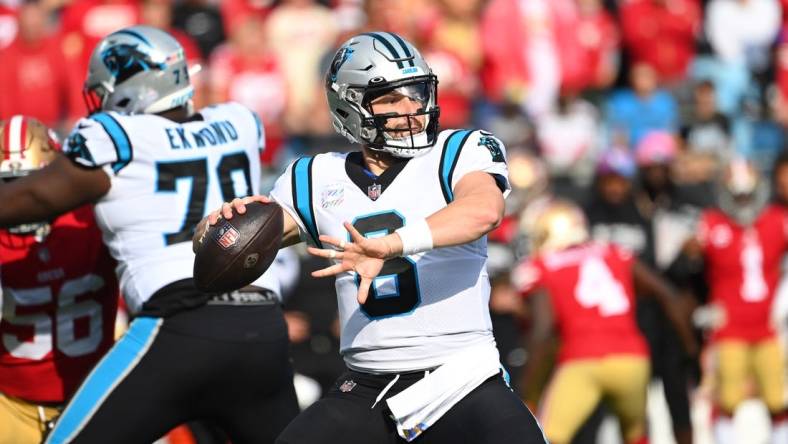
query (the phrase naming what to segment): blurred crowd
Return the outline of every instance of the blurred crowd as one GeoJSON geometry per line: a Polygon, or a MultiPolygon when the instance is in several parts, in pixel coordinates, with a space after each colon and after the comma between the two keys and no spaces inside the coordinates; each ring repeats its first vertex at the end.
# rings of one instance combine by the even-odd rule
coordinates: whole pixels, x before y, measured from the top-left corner
{"type": "MultiPolygon", "coordinates": [[[[337,47],[351,35],[368,29],[396,32],[415,44],[438,76],[441,128],[485,128],[506,144],[513,192],[507,203],[509,216],[491,237],[490,268],[493,284],[492,308],[496,333],[505,365],[516,375],[528,356],[520,337],[529,316],[509,282],[508,271],[528,250],[521,234],[528,218],[528,208],[548,193],[573,200],[586,210],[593,238],[621,244],[667,275],[702,208],[715,204],[715,181],[722,167],[741,155],[750,158],[765,177],[775,172],[777,197],[788,203],[788,179],[787,158],[778,158],[785,144],[788,121],[788,0],[142,0],[56,0],[24,1],[0,0],[0,121],[18,113],[37,118],[63,135],[86,112],[81,93],[90,52],[99,39],[117,29],[138,23],[169,30],[182,44],[190,63],[197,108],[232,99],[256,111],[265,122],[267,149],[263,157],[272,177],[298,155],[346,148],[346,141],[333,133],[324,101],[323,76],[337,47]]],[[[332,282],[300,279],[287,303],[295,368],[327,388],[341,370],[332,282]]],[[[674,344],[660,343],[663,320],[646,309],[639,319],[652,346],[682,359],[674,344]]],[[[304,258],[301,272],[305,276],[320,265],[304,258]]],[[[655,373],[666,372],[673,362],[655,363],[655,373]]]]}
{"type": "Polygon", "coordinates": [[[445,128],[473,126],[495,131],[511,150],[537,154],[551,177],[565,186],[583,188],[590,183],[598,156],[610,147],[632,151],[649,131],[663,131],[676,137],[680,154],[693,161],[680,162],[680,180],[695,183],[711,176],[715,162],[736,152],[753,156],[765,170],[782,144],[788,93],[788,29],[783,12],[786,0],[232,0],[225,1],[113,0],[0,1],[1,120],[17,113],[35,117],[64,133],[85,111],[80,95],[90,53],[99,38],[121,27],[142,23],[170,30],[184,46],[197,82],[196,107],[226,100],[237,100],[258,112],[266,122],[268,142],[266,162],[277,167],[301,152],[327,150],[343,143],[333,135],[323,101],[322,78],[334,49],[351,34],[368,29],[397,32],[419,46],[440,79],[441,124],[445,128]]]}

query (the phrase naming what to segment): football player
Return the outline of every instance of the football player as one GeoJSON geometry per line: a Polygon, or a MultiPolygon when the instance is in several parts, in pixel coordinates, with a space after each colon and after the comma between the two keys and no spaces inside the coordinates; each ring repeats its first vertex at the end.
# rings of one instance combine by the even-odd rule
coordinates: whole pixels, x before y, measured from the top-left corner
{"type": "Polygon", "coordinates": [[[768,204],[768,186],[750,161],[735,158],[724,171],[717,190],[717,207],[706,210],[701,214],[696,236],[685,245],[684,251],[696,264],[701,262],[709,290],[710,303],[720,315],[710,339],[716,354],[716,400],[721,411],[715,423],[715,437],[720,444],[736,442],[731,418],[739,404],[747,398],[750,379],[754,377],[759,394],[772,416],[772,443],[788,443],[788,422],[785,415],[783,350],[777,339],[777,331],[770,321],[773,302],[781,271],[781,262],[788,245],[788,219],[785,207],[778,203],[768,204]]]}
{"type": "MultiPolygon", "coordinates": [[[[491,328],[489,309],[490,285],[486,270],[486,234],[498,225],[504,213],[504,198],[510,189],[504,147],[491,133],[461,129],[438,131],[437,79],[414,45],[392,33],[372,32],[353,36],[339,48],[324,81],[335,130],[362,148],[352,153],[327,153],[295,160],[277,182],[270,196],[285,209],[284,245],[306,239],[312,254],[330,259],[331,265],[312,274],[316,277],[335,276],[341,330],[340,349],[349,371],[337,380],[333,390],[302,413],[280,434],[279,443],[364,443],[395,442],[402,439],[427,443],[544,443],[544,438],[532,415],[505,382],[491,328]]],[[[209,223],[245,210],[244,204],[253,200],[268,201],[266,197],[234,200],[209,216],[209,223]]]]}
{"type": "Polygon", "coordinates": [[[559,444],[568,443],[601,400],[606,400],[619,419],[625,443],[646,443],[646,392],[649,376],[648,346],[637,326],[634,311],[635,293],[651,295],[660,302],[679,333],[688,352],[695,353],[697,347],[686,316],[672,302],[673,294],[663,280],[621,247],[591,241],[584,215],[575,204],[561,200],[555,200],[545,206],[533,223],[530,234],[533,256],[519,264],[512,273],[514,286],[529,299],[533,312],[533,324],[524,379],[527,394],[534,391],[528,387],[539,381],[535,372],[547,353],[553,329],[557,329],[561,345],[558,354],[558,366],[542,400],[539,416],[549,442],[559,444]]]}
{"type": "Polygon", "coordinates": [[[258,190],[264,133],[260,120],[249,110],[235,103],[220,104],[193,112],[191,104],[192,88],[182,46],[168,34],[155,28],[139,26],[120,30],[103,38],[93,52],[85,85],[85,96],[91,115],[79,121],[66,142],[66,156],[56,156],[48,166],[34,174],[0,186],[0,227],[32,221],[45,220],[92,201],[103,237],[118,264],[117,271],[127,308],[134,318],[127,332],[95,367],[71,399],[48,438],[47,443],[151,443],[178,424],[195,419],[208,419],[226,432],[234,443],[270,443],[298,411],[287,354],[287,331],[278,300],[279,286],[275,265],[252,286],[226,295],[198,292],[192,278],[194,256],[189,244],[195,224],[212,208],[235,197],[249,195],[258,190]]]}
{"type": "MultiPolygon", "coordinates": [[[[103,243],[90,205],[84,205],[58,217],[35,223],[27,223],[0,230],[0,282],[2,286],[0,327],[0,444],[40,444],[52,421],[89,371],[113,344],[113,333],[119,293],[114,261],[103,243]]],[[[53,161],[60,147],[47,128],[38,120],[18,115],[0,123],[0,181],[10,182],[30,174],[53,161]]]]}

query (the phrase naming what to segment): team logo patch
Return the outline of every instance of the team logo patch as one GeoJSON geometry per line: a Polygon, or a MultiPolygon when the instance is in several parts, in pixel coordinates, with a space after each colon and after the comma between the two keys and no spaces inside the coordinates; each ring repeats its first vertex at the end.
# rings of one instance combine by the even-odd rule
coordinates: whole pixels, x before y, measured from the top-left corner
{"type": "Polygon", "coordinates": [[[368,196],[371,200],[376,201],[380,196],[382,192],[382,187],[381,185],[376,183],[369,186],[368,187],[368,196]]]}
{"type": "Polygon", "coordinates": [[[86,145],[87,140],[83,135],[78,132],[74,132],[67,138],[65,150],[67,156],[71,159],[79,163],[88,166],[92,166],[96,164],[86,145]]]}
{"type": "Polygon", "coordinates": [[[224,222],[217,230],[214,239],[223,249],[227,249],[235,245],[238,241],[240,237],[240,232],[227,222],[224,222]]]}
{"type": "Polygon", "coordinates": [[[321,207],[325,209],[338,206],[342,204],[344,200],[344,186],[341,184],[333,184],[325,187],[321,192],[321,207]]]}
{"type": "Polygon", "coordinates": [[[481,132],[481,136],[479,139],[478,146],[482,146],[488,149],[491,155],[494,162],[500,162],[505,163],[505,159],[498,140],[493,137],[491,133],[481,132]]]}
{"type": "Polygon", "coordinates": [[[339,388],[340,392],[346,393],[352,391],[354,387],[355,388],[357,384],[353,381],[351,380],[347,380],[343,382],[339,388]]]}

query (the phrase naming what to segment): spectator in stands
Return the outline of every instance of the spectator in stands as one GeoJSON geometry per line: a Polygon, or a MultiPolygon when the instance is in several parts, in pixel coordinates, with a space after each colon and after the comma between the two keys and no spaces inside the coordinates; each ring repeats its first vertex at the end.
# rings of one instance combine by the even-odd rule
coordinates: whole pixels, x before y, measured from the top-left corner
{"type": "Polygon", "coordinates": [[[47,11],[41,3],[33,1],[22,4],[19,10],[19,32],[11,45],[0,51],[0,83],[2,90],[0,97],[0,120],[7,119],[16,114],[22,114],[41,120],[46,126],[57,129],[65,129],[70,126],[67,121],[79,117],[82,113],[81,87],[75,90],[71,71],[64,69],[66,62],[62,52],[59,38],[52,35],[47,23],[47,11]]]}
{"type": "Polygon", "coordinates": [[[224,28],[228,34],[233,33],[235,28],[243,22],[248,16],[252,15],[264,20],[274,8],[275,0],[227,0],[218,2],[223,23],[224,28]]]}
{"type": "Polygon", "coordinates": [[[265,38],[279,64],[282,73],[287,80],[287,88],[286,92],[287,102],[284,118],[284,124],[289,134],[296,135],[312,132],[313,126],[316,122],[313,118],[314,110],[325,101],[322,79],[322,74],[318,69],[321,57],[327,52],[333,50],[338,31],[335,25],[331,11],[314,0],[284,0],[271,12],[267,19],[265,38]]]}
{"type": "Polygon", "coordinates": [[[555,194],[585,204],[584,194],[593,177],[596,160],[599,150],[599,139],[600,115],[593,105],[579,98],[574,91],[564,90],[558,100],[556,106],[536,121],[538,143],[542,157],[548,169],[555,194]]]}
{"type": "Polygon", "coordinates": [[[364,29],[378,31],[383,30],[395,33],[407,40],[414,41],[419,41],[419,32],[416,20],[417,15],[412,12],[416,10],[420,10],[419,0],[368,0],[364,2],[364,11],[367,19],[364,29]]]}
{"type": "Polygon", "coordinates": [[[0,50],[8,46],[15,38],[19,28],[16,10],[4,4],[0,3],[0,50]]]}
{"type": "Polygon", "coordinates": [[[186,0],[175,5],[172,13],[173,19],[173,26],[183,31],[193,38],[199,47],[201,53],[204,57],[208,57],[218,45],[224,42],[225,38],[225,32],[221,14],[215,4],[207,0],[186,0]]]}
{"type": "MultiPolygon", "coordinates": [[[[667,270],[680,253],[684,241],[691,233],[700,208],[689,200],[687,193],[672,181],[670,170],[678,151],[675,136],[665,132],[652,132],[645,135],[636,148],[635,155],[639,171],[640,191],[637,195],[638,207],[653,226],[654,249],[656,270],[674,286],[679,284],[667,270]]],[[[640,300],[638,304],[638,323],[648,342],[651,353],[652,378],[661,380],[670,415],[674,436],[678,444],[691,444],[693,435],[688,392],[690,385],[688,379],[687,356],[679,345],[681,341],[671,326],[662,308],[650,300],[640,300]]],[[[688,314],[693,299],[683,295],[681,300],[688,314]]]]}
{"type": "Polygon", "coordinates": [[[687,150],[698,153],[705,153],[724,158],[729,156],[731,149],[731,131],[729,118],[719,111],[717,107],[715,86],[711,80],[702,80],[695,85],[693,92],[692,115],[682,124],[680,134],[686,145],[687,150]]]}
{"type": "Polygon", "coordinates": [[[642,62],[634,65],[630,71],[630,80],[631,88],[620,90],[613,93],[607,103],[607,122],[611,140],[616,141],[625,141],[630,147],[635,147],[643,135],[652,130],[676,131],[678,123],[677,105],[675,100],[669,92],[659,88],[659,78],[657,73],[651,65],[642,62]]]}
{"type": "Polygon", "coordinates": [[[695,36],[700,24],[701,12],[697,0],[634,0],[623,3],[620,11],[624,45],[635,63],[646,63],[652,66],[664,82],[673,85],[685,78],[688,67],[694,56],[695,50],[695,36]]]}
{"type": "Polygon", "coordinates": [[[270,163],[281,147],[283,138],[282,120],[287,102],[287,83],[278,61],[265,40],[265,22],[258,14],[250,13],[242,17],[233,17],[236,24],[231,30],[230,42],[216,49],[211,57],[210,88],[210,97],[212,102],[220,102],[230,100],[236,101],[255,111],[265,123],[266,150],[263,155],[265,164],[270,163]]]}
{"type": "Polygon", "coordinates": [[[74,68],[79,80],[74,87],[81,91],[83,79],[87,70],[88,63],[92,50],[103,37],[119,29],[140,23],[140,6],[138,1],[132,0],[83,0],[68,3],[64,8],[61,15],[61,31],[63,35],[63,49],[69,62],[74,68]]]}
{"type": "MultiPolygon", "coordinates": [[[[577,0],[578,23],[574,34],[581,48],[581,57],[577,64],[585,66],[587,71],[586,77],[581,84],[582,89],[589,88],[596,90],[602,90],[610,87],[616,78],[620,63],[620,33],[614,18],[604,7],[601,0],[577,0]]],[[[565,88],[569,86],[565,80],[563,84],[565,88]]]]}
{"type": "Polygon", "coordinates": [[[637,171],[633,155],[627,150],[612,148],[604,152],[597,161],[595,192],[586,210],[591,237],[597,241],[617,244],[636,254],[645,263],[653,267],[654,261],[654,247],[651,223],[638,206],[634,197],[633,186],[637,171]]]}
{"type": "Polygon", "coordinates": [[[706,36],[717,56],[725,62],[731,64],[738,64],[743,63],[748,66],[750,70],[756,73],[763,72],[769,65],[770,48],[779,32],[781,20],[781,8],[778,0],[710,0],[707,6],[705,26],[706,36]]]}
{"type": "Polygon", "coordinates": [[[481,72],[483,85],[487,99],[493,102],[508,100],[519,102],[532,116],[537,116],[549,109],[555,101],[558,95],[561,77],[560,55],[556,43],[557,23],[554,11],[560,2],[549,0],[534,0],[520,3],[516,0],[491,0],[482,15],[481,32],[484,55],[484,65],[481,72]]]}
{"type": "Polygon", "coordinates": [[[772,176],[773,188],[772,197],[774,201],[788,207],[788,150],[784,150],[775,160],[772,171],[772,176]]]}
{"type": "Polygon", "coordinates": [[[478,0],[440,0],[427,14],[428,20],[419,28],[425,43],[421,45],[424,57],[441,80],[440,94],[438,96],[438,103],[441,109],[441,123],[446,127],[461,127],[470,121],[472,103],[479,90],[478,77],[482,54],[479,25],[482,3],[478,0]]]}
{"type": "Polygon", "coordinates": [[[682,124],[680,133],[684,148],[681,161],[676,164],[677,179],[681,182],[699,184],[712,182],[721,164],[727,161],[734,153],[730,119],[718,110],[714,83],[709,80],[702,80],[693,88],[693,100],[691,104],[691,113],[682,124]]]}

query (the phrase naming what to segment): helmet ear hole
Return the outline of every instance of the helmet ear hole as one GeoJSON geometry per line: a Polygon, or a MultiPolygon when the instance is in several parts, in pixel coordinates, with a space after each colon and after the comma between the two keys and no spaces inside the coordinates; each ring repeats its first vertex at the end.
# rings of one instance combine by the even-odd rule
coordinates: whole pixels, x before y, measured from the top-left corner
{"type": "Polygon", "coordinates": [[[130,100],[128,97],[126,97],[117,102],[117,106],[123,108],[124,108],[129,104],[130,100]]]}
{"type": "Polygon", "coordinates": [[[343,109],[337,108],[336,107],[335,112],[343,118],[345,119],[349,117],[349,113],[343,109]]]}

